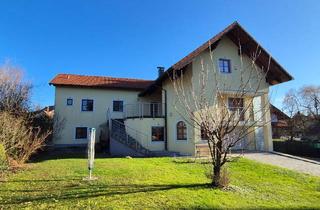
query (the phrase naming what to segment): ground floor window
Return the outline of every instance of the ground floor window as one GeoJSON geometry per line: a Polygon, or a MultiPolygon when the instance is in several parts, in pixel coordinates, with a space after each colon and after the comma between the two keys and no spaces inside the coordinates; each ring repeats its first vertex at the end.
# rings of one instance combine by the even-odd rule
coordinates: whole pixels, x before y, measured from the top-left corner
{"type": "Polygon", "coordinates": [[[179,121],[176,126],[177,126],[177,140],[187,140],[187,127],[185,122],[181,121],[179,121]]]}
{"type": "Polygon", "coordinates": [[[87,127],[76,127],[75,136],[76,139],[87,139],[88,132],[86,131],[88,131],[87,127]]]}
{"type": "Polygon", "coordinates": [[[164,127],[160,126],[153,126],[152,129],[152,141],[164,141],[164,127]]]}

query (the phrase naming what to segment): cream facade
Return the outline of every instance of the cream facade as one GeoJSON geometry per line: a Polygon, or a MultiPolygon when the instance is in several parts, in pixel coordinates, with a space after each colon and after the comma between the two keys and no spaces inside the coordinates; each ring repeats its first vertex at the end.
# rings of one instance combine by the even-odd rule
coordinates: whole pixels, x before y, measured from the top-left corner
{"type": "Polygon", "coordinates": [[[79,127],[96,128],[97,137],[99,137],[101,130],[100,126],[107,122],[108,109],[112,119],[123,119],[125,113],[112,110],[113,101],[123,101],[124,103],[133,104],[137,103],[138,98],[137,95],[140,91],[122,90],[109,90],[89,88],[61,87],[57,86],[55,92],[55,114],[59,119],[59,121],[63,121],[62,131],[56,136],[54,138],[54,144],[62,146],[73,145],[87,144],[88,138],[80,139],[76,139],[76,128],[79,127]],[[82,111],[82,101],[87,99],[93,100],[93,111],[82,111]],[[71,105],[67,105],[67,100],[72,99],[74,103],[71,105]]]}
{"type": "MultiPolygon", "coordinates": [[[[261,117],[262,109],[269,109],[269,86],[293,79],[275,60],[270,60],[270,73],[266,74],[264,80],[260,79],[266,70],[252,65],[252,60],[247,53],[239,53],[239,48],[233,39],[234,33],[233,29],[237,29],[251,42],[256,43],[238,24],[235,23],[207,43],[208,47],[200,47],[162,74],[154,81],[140,89],[130,88],[126,85],[126,79],[121,80],[123,87],[119,88],[118,81],[112,88],[103,86],[92,85],[88,88],[80,83],[72,86],[68,80],[69,76],[62,82],[51,82],[56,86],[55,105],[55,112],[57,117],[65,120],[65,125],[59,135],[54,137],[54,144],[62,146],[87,144],[88,138],[77,138],[84,136],[85,129],[75,130],[79,128],[97,128],[97,137],[105,135],[102,128],[107,128],[110,141],[119,141],[123,145],[137,150],[143,148],[149,152],[162,151],[176,152],[187,155],[196,155],[198,145],[206,145],[206,141],[201,139],[200,128],[186,122],[188,117],[183,108],[179,102],[171,80],[166,75],[174,68],[183,69],[184,86],[199,89],[199,78],[203,69],[208,70],[208,78],[216,78],[209,81],[210,88],[206,88],[206,95],[213,95],[219,90],[224,96],[222,103],[227,103],[228,98],[232,98],[241,85],[241,81],[249,81],[247,97],[255,98],[252,107],[255,116],[249,116],[250,110],[244,114],[246,118],[250,117],[254,120],[259,119],[263,125],[255,127],[245,139],[246,146],[236,144],[235,149],[243,148],[247,149],[269,151],[273,151],[272,140],[270,112],[261,117]],[[181,140],[178,134],[177,125],[182,122],[186,125],[186,137],[181,140]],[[93,100],[92,111],[83,111],[83,106],[90,102],[85,100],[93,100]],[[224,66],[219,66],[219,60],[225,60],[228,72],[223,71],[224,66]],[[250,90],[259,90],[250,95],[250,90]],[[71,98],[73,103],[68,105],[71,98]],[[107,123],[107,127],[101,127],[107,123]]],[[[110,78],[100,78],[100,81],[106,81],[110,78]]],[[[247,44],[243,50],[248,50],[247,44]]],[[[245,104],[248,98],[243,98],[245,104]]],[[[268,55],[262,48],[264,55],[268,55]]],[[[262,64],[265,60],[258,61],[262,64]]]]}

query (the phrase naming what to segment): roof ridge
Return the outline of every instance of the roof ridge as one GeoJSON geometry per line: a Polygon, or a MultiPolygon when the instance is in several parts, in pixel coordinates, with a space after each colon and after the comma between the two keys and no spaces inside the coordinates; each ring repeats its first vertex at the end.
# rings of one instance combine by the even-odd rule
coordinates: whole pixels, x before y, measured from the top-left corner
{"type": "Polygon", "coordinates": [[[64,73],[60,73],[58,74],[57,75],[57,76],[61,75],[66,76],[73,76],[88,77],[92,77],[105,78],[117,80],[117,79],[120,80],[124,80],[139,81],[146,81],[150,82],[155,80],[151,80],[136,78],[132,78],[118,77],[104,76],[92,75],[88,75],[74,74],[64,73]]]}

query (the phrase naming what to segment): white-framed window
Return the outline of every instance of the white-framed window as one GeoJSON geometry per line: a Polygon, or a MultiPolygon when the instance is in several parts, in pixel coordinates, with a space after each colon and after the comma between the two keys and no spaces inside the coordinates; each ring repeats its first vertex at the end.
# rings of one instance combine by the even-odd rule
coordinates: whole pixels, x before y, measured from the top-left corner
{"type": "Polygon", "coordinates": [[[81,110],[82,111],[93,111],[94,101],[91,99],[82,99],[81,110]]]}
{"type": "Polygon", "coordinates": [[[67,98],[67,106],[72,106],[73,104],[73,99],[71,98],[67,98]]]}
{"type": "Polygon", "coordinates": [[[185,122],[183,121],[179,121],[178,123],[177,121],[176,128],[176,139],[180,141],[181,140],[187,140],[187,126],[185,122]]]}
{"type": "Polygon", "coordinates": [[[244,99],[242,98],[228,98],[228,107],[229,111],[233,112],[239,116],[240,121],[244,121],[245,117],[244,110],[244,99]]]}
{"type": "Polygon", "coordinates": [[[75,132],[75,139],[87,139],[88,137],[88,128],[86,127],[76,127],[75,132]]]}
{"type": "Polygon", "coordinates": [[[123,101],[121,100],[114,100],[113,103],[113,111],[116,112],[123,112],[123,101]]]}
{"type": "Polygon", "coordinates": [[[220,72],[225,73],[231,73],[231,61],[230,59],[220,58],[218,62],[219,66],[219,68],[220,72]]]}

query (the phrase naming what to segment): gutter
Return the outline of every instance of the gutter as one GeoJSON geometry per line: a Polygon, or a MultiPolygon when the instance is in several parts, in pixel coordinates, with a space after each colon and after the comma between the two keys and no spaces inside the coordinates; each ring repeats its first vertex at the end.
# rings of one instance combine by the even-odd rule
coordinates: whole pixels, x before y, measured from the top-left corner
{"type": "Polygon", "coordinates": [[[167,91],[161,87],[162,89],[165,93],[165,125],[164,123],[165,131],[165,151],[168,151],[168,140],[167,136],[168,138],[167,125],[167,91]]]}

